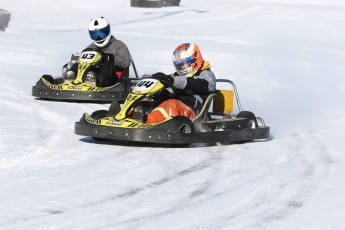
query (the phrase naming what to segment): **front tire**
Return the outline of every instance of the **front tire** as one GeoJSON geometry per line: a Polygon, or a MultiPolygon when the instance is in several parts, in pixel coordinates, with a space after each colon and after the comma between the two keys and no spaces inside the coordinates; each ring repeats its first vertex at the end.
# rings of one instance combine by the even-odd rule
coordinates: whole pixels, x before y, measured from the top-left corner
{"type": "MultiPolygon", "coordinates": [[[[186,117],[182,116],[177,118],[179,119],[177,120],[178,124],[178,132],[181,133],[193,133],[194,131],[194,127],[192,122],[186,117]]],[[[189,146],[191,144],[189,143],[183,143],[179,144],[171,144],[171,146],[178,148],[185,148],[189,146]]]]}
{"type": "Polygon", "coordinates": [[[98,120],[107,116],[108,111],[106,110],[98,110],[94,112],[91,114],[91,117],[97,120],[98,120]]]}
{"type": "Polygon", "coordinates": [[[120,112],[121,108],[121,107],[118,101],[116,100],[114,100],[111,104],[109,108],[108,115],[109,116],[114,116],[118,113],[120,112]]]}

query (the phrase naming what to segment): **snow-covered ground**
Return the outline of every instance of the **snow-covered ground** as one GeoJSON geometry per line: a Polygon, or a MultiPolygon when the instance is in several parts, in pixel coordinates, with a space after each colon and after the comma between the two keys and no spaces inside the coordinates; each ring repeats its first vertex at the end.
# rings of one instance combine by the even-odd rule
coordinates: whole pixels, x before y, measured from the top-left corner
{"type": "Polygon", "coordinates": [[[102,229],[139,230],[254,229],[310,229],[314,230],[345,229],[345,165],[344,131],[345,123],[345,0],[256,0],[250,1],[228,0],[181,0],[181,6],[155,9],[131,8],[128,1],[102,0],[96,1],[74,0],[29,0],[1,0],[0,7],[12,13],[9,29],[0,33],[0,75],[2,84],[0,106],[0,229],[102,229]],[[235,145],[197,146],[182,149],[145,145],[127,145],[114,142],[95,143],[90,138],[74,135],[74,124],[84,112],[106,109],[109,105],[67,103],[36,100],[31,96],[31,88],[42,74],[49,73],[55,76],[60,74],[62,65],[67,62],[73,52],[79,52],[91,42],[86,29],[90,18],[103,15],[111,22],[113,35],[128,44],[140,75],[160,71],[169,73],[174,70],[171,61],[172,50],[180,43],[196,42],[218,78],[232,79],[237,85],[244,109],[253,111],[262,117],[271,128],[272,140],[235,145]]]}

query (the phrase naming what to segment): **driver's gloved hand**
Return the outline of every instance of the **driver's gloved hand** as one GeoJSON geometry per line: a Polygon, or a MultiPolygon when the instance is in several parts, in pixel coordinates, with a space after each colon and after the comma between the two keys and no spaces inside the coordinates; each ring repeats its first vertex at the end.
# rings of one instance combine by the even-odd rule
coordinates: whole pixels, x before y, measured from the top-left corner
{"type": "Polygon", "coordinates": [[[103,53],[102,56],[102,60],[103,62],[108,61],[112,63],[114,63],[114,58],[115,58],[113,54],[109,53],[103,53]]]}
{"type": "Polygon", "coordinates": [[[76,76],[76,74],[78,70],[78,63],[74,62],[75,61],[71,61],[67,63],[63,66],[62,71],[62,76],[66,79],[74,79],[76,76]]]}
{"type": "Polygon", "coordinates": [[[154,74],[151,77],[151,78],[159,80],[162,84],[164,84],[168,86],[172,86],[174,82],[174,78],[170,75],[167,75],[161,72],[158,72],[154,74]]]}

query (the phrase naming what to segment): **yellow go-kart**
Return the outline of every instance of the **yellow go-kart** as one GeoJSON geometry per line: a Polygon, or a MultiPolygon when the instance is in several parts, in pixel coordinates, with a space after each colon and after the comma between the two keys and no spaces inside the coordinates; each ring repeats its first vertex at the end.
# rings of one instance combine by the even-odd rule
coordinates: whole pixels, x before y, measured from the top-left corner
{"type": "Polygon", "coordinates": [[[89,74],[93,69],[100,64],[103,55],[95,49],[85,49],[80,55],[72,56],[78,63],[78,69],[77,76],[72,79],[66,79],[63,77],[58,77],[54,78],[50,75],[43,75],[38,81],[35,86],[32,87],[32,96],[42,99],[63,101],[88,102],[111,102],[115,99],[119,101],[124,101],[130,91],[132,86],[138,82],[138,77],[133,60],[132,65],[135,74],[135,78],[129,78],[129,67],[123,71],[123,77],[119,79],[116,84],[106,87],[97,87],[95,83],[95,77],[89,74]]]}
{"type": "Polygon", "coordinates": [[[232,81],[223,79],[218,79],[216,92],[209,95],[201,110],[193,120],[190,120],[185,116],[170,117],[161,122],[153,124],[145,124],[145,117],[157,104],[157,100],[165,88],[170,87],[162,83],[158,80],[150,78],[142,78],[132,90],[121,107],[119,103],[115,101],[111,104],[109,110],[100,110],[96,111],[91,114],[85,113],[78,122],[75,123],[75,133],[79,135],[92,137],[97,140],[102,139],[112,139],[122,141],[131,141],[138,142],[168,144],[176,146],[187,146],[192,143],[229,143],[258,140],[269,139],[270,128],[266,126],[263,119],[248,111],[243,111],[235,85],[232,81]],[[223,90],[217,89],[220,84],[232,86],[230,90],[223,90]],[[236,113],[234,113],[233,102],[236,98],[237,106],[236,113]]]}

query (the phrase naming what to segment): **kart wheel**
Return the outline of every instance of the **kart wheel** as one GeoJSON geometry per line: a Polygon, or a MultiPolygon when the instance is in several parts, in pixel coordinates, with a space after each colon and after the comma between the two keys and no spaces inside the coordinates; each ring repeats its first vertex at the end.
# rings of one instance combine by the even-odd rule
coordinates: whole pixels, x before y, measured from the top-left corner
{"type": "Polygon", "coordinates": [[[186,124],[182,124],[179,129],[181,131],[179,132],[186,133],[192,133],[192,127],[190,125],[186,124]]]}
{"type": "Polygon", "coordinates": [[[98,110],[94,112],[91,114],[91,117],[97,120],[103,118],[107,116],[108,111],[106,110],[98,110]]]}
{"type": "Polygon", "coordinates": [[[65,81],[63,77],[59,77],[54,79],[54,84],[58,85],[64,83],[64,81],[65,81]]]}
{"type": "Polygon", "coordinates": [[[121,109],[121,107],[118,101],[116,100],[114,100],[111,104],[109,108],[108,115],[111,116],[115,116],[121,109]]]}
{"type": "MultiPolygon", "coordinates": [[[[179,121],[178,132],[183,133],[192,133],[194,132],[194,128],[193,124],[187,117],[181,116],[182,117],[178,117],[179,121]]],[[[189,146],[191,144],[189,143],[183,143],[179,144],[171,144],[171,146],[178,148],[184,148],[189,146]]]]}
{"type": "Polygon", "coordinates": [[[257,128],[256,121],[254,120],[249,120],[248,125],[250,129],[256,129],[257,128]]]}
{"type": "Polygon", "coordinates": [[[48,75],[46,74],[41,77],[46,80],[52,84],[54,84],[54,78],[50,75],[48,75]]]}
{"type": "Polygon", "coordinates": [[[258,126],[256,117],[252,112],[246,111],[241,111],[237,116],[237,118],[244,118],[248,119],[247,123],[245,128],[254,129],[256,129],[258,126]]]}
{"type": "MultiPolygon", "coordinates": [[[[181,133],[192,133],[192,127],[190,125],[186,124],[182,124],[179,128],[181,133]]],[[[180,148],[184,148],[189,146],[189,143],[185,143],[187,144],[172,144],[173,147],[180,148]]]]}

